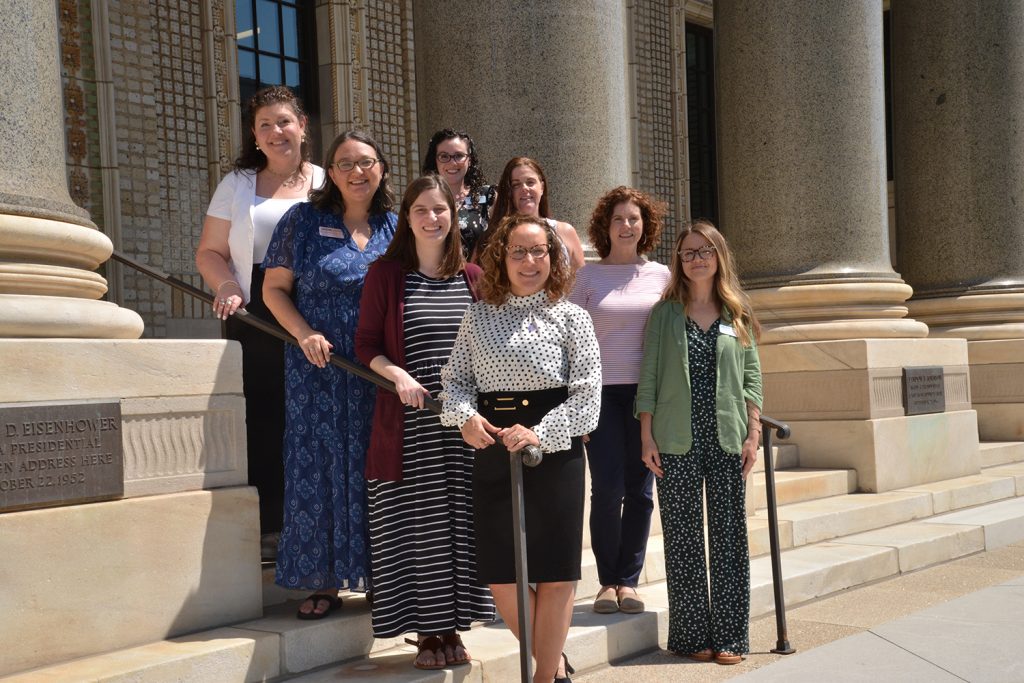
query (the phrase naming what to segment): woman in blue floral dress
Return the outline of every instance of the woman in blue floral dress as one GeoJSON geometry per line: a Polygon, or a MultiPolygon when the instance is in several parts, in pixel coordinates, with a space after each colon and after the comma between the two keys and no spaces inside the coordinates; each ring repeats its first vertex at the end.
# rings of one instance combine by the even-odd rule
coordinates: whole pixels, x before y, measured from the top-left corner
{"type": "Polygon", "coordinates": [[[284,444],[285,484],[284,522],[277,558],[276,583],[285,588],[315,591],[300,607],[297,616],[301,619],[320,619],[341,606],[338,588],[368,590],[370,574],[364,469],[374,402],[373,386],[327,363],[330,353],[354,360],[354,338],[364,279],[370,264],[386,250],[394,234],[396,218],[388,182],[389,167],[378,144],[365,133],[349,131],[336,138],[326,154],[327,182],[310,196],[310,202],[297,204],[284,215],[274,233],[263,266],[266,272],[264,299],[276,318],[299,342],[301,348],[285,347],[286,421],[284,444]]]}

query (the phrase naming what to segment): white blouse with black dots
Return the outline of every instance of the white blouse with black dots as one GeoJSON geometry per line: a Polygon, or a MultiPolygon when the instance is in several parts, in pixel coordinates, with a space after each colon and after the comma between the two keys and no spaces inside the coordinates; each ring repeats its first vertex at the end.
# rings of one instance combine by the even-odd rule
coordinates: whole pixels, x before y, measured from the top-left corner
{"type": "Polygon", "coordinates": [[[505,304],[497,306],[481,301],[470,306],[463,320],[448,363],[442,370],[442,425],[460,427],[477,412],[477,392],[540,390],[568,386],[568,399],[545,416],[539,425],[529,426],[538,436],[543,452],[555,452],[570,449],[572,437],[584,435],[596,428],[600,411],[601,379],[600,352],[589,313],[565,299],[552,303],[544,290],[526,297],[510,296],[505,304]]]}

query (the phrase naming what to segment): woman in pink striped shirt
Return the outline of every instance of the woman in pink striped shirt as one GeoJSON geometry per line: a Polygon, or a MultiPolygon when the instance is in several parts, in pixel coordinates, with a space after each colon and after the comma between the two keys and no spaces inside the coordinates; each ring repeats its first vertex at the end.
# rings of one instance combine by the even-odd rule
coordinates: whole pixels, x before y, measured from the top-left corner
{"type": "Polygon", "coordinates": [[[641,459],[640,426],[633,414],[646,323],[652,307],[657,303],[669,280],[669,268],[643,257],[658,246],[665,206],[639,190],[620,186],[603,195],[595,208],[589,228],[589,239],[602,259],[579,270],[570,300],[590,312],[600,347],[603,379],[600,423],[590,435],[587,450],[592,482],[590,524],[592,546],[602,586],[593,605],[597,613],[641,613],[645,606],[635,590],[643,564],[653,508],[653,477],[641,459]]]}

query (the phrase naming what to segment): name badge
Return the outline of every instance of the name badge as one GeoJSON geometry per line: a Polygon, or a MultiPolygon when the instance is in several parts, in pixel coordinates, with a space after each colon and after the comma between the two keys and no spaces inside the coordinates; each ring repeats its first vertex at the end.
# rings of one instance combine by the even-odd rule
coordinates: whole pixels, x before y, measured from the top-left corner
{"type": "Polygon", "coordinates": [[[736,338],[737,334],[734,328],[730,325],[720,324],[719,329],[720,334],[727,335],[736,338]]]}
{"type": "Polygon", "coordinates": [[[324,226],[319,226],[319,232],[320,236],[335,238],[343,238],[345,233],[339,228],[335,228],[324,226]]]}

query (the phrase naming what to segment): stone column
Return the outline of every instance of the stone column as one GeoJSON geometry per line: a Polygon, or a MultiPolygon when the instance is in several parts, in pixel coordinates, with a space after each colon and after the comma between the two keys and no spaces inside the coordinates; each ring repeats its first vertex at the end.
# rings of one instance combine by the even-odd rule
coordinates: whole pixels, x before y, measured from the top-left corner
{"type": "Polygon", "coordinates": [[[1006,0],[979,3],[943,1],[901,0],[892,8],[895,178],[899,267],[916,292],[910,311],[930,326],[932,336],[968,338],[973,398],[983,438],[995,440],[1024,440],[1024,137],[1019,112],[1024,111],[1024,5],[1006,0]]]}
{"type": "Polygon", "coordinates": [[[558,2],[513,3],[504,0],[482,3],[469,0],[416,0],[414,17],[417,79],[417,113],[422,151],[435,130],[448,127],[469,131],[478,145],[488,180],[496,183],[507,160],[519,154],[536,158],[545,169],[553,215],[584,230],[596,199],[611,187],[629,182],[631,145],[629,130],[627,78],[627,11],[622,0],[562,0],[558,2]]]}
{"type": "Polygon", "coordinates": [[[827,0],[811,3],[795,0],[767,3],[724,1],[715,4],[719,132],[719,196],[722,228],[742,259],[744,281],[753,291],[769,342],[876,337],[924,337],[927,327],[906,317],[904,302],[913,292],[891,268],[887,245],[887,223],[882,34],[882,16],[877,4],[866,0],[827,0]]]}
{"type": "Polygon", "coordinates": [[[882,13],[876,0],[781,0],[770,3],[715,0],[720,217],[723,231],[737,252],[741,273],[765,329],[761,350],[765,384],[765,413],[790,422],[803,466],[856,468],[861,491],[881,491],[978,472],[977,428],[970,401],[965,344],[950,340],[925,340],[928,326],[908,317],[905,303],[913,291],[890,266],[886,190],[882,13]],[[945,413],[905,416],[902,373],[907,366],[940,366],[944,369],[945,413]]]}
{"type": "Polygon", "coordinates": [[[58,69],[56,3],[33,0],[8,0],[0,33],[0,63],[4,64],[4,106],[0,111],[0,337],[55,337],[138,338],[144,325],[136,313],[99,300],[107,290],[105,279],[93,271],[109,258],[112,248],[110,240],[90,221],[87,213],[73,204],[68,193],[65,166],[62,96],[58,69]]]}

